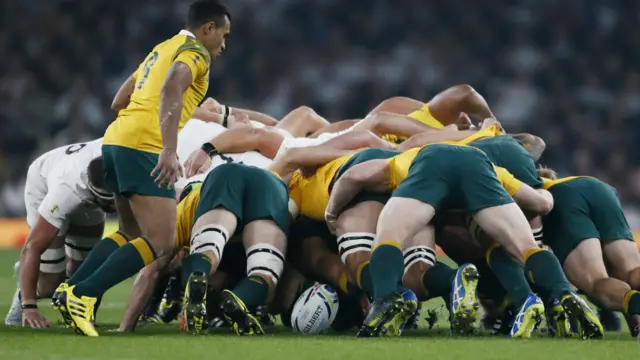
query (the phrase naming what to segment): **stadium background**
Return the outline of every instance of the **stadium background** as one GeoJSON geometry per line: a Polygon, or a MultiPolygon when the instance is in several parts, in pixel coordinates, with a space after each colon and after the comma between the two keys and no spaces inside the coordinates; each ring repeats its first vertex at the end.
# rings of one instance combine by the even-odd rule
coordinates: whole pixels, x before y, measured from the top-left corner
{"type": "MultiPolygon", "coordinates": [[[[640,155],[635,146],[640,134],[640,33],[636,30],[640,16],[640,8],[635,1],[614,0],[610,1],[500,0],[477,2],[462,0],[369,0],[365,2],[329,0],[228,0],[233,16],[232,32],[226,52],[213,65],[209,95],[228,105],[257,109],[278,118],[297,106],[308,105],[330,120],[361,117],[384,98],[401,95],[426,101],[438,92],[453,84],[468,83],[485,96],[498,118],[510,132],[529,131],[544,138],[548,146],[541,162],[564,174],[595,175],[617,187],[632,228],[640,231],[640,155]]],[[[120,1],[8,0],[0,3],[0,125],[0,247],[18,246],[25,237],[23,188],[27,167],[36,156],[55,147],[100,137],[113,116],[108,107],[118,87],[156,43],[178,32],[189,1],[120,1]]]]}

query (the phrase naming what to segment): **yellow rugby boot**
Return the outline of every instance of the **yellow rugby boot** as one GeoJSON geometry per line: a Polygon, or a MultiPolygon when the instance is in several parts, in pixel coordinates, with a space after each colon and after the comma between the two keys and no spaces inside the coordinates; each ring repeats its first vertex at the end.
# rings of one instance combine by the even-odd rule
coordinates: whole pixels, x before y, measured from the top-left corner
{"type": "Polygon", "coordinates": [[[62,282],[56,289],[52,297],[52,307],[56,310],[60,312],[61,316],[61,323],[69,327],[70,327],[73,322],[70,315],[66,310],[66,304],[60,299],[62,295],[69,287],[68,282],[62,282]]]}
{"type": "Polygon", "coordinates": [[[597,316],[590,308],[583,299],[573,292],[565,292],[562,296],[560,301],[571,323],[576,325],[579,336],[583,339],[600,339],[604,337],[604,329],[597,316]]]}
{"type": "Polygon", "coordinates": [[[555,337],[571,337],[571,328],[569,320],[566,313],[559,300],[554,299],[551,306],[546,315],[547,321],[548,332],[550,336],[555,337]]]}
{"type": "Polygon", "coordinates": [[[200,334],[205,327],[207,318],[206,303],[208,283],[207,273],[199,272],[194,272],[189,278],[184,295],[183,306],[180,322],[180,332],[186,331],[195,334],[200,334]]]}
{"type": "Polygon", "coordinates": [[[359,337],[377,337],[381,335],[388,336],[399,336],[409,318],[414,314],[417,309],[418,303],[416,295],[411,290],[407,290],[403,293],[394,293],[383,299],[379,300],[373,302],[365,319],[362,326],[356,336],[359,337]]]}
{"type": "Polygon", "coordinates": [[[264,331],[259,321],[250,312],[241,299],[237,297],[234,293],[228,290],[224,290],[221,295],[221,308],[227,321],[230,323],[234,331],[239,335],[264,335],[264,331]]]}
{"type": "Polygon", "coordinates": [[[538,296],[534,294],[529,294],[520,309],[515,318],[511,329],[508,335],[508,338],[523,338],[527,339],[530,338],[535,330],[540,324],[543,318],[544,310],[544,305],[538,296]]]}
{"type": "Polygon", "coordinates": [[[457,273],[452,284],[450,318],[452,335],[467,335],[475,331],[476,323],[478,316],[478,311],[480,304],[476,294],[479,276],[477,268],[471,264],[464,264],[457,269],[457,273]]]}
{"type": "Polygon", "coordinates": [[[64,290],[58,297],[58,301],[64,306],[59,310],[63,317],[68,316],[72,321],[70,325],[78,332],[87,336],[94,337],[100,336],[95,329],[94,322],[94,308],[98,298],[84,296],[78,297],[73,293],[75,286],[71,286],[64,290]]]}

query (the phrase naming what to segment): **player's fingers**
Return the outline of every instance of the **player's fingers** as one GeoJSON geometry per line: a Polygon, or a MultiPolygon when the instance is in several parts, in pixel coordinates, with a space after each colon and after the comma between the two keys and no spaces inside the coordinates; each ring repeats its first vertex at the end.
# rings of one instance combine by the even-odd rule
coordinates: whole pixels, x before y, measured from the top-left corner
{"type": "Polygon", "coordinates": [[[159,172],[156,177],[155,182],[159,186],[161,186],[163,183],[164,179],[166,175],[166,169],[163,167],[162,166],[159,170],[159,172]]]}
{"type": "Polygon", "coordinates": [[[43,317],[43,322],[45,327],[49,328],[53,326],[52,325],[51,322],[47,320],[47,319],[43,317]]]}
{"type": "Polygon", "coordinates": [[[184,177],[184,169],[182,165],[178,162],[177,165],[177,176],[181,178],[182,177],[184,177]]]}

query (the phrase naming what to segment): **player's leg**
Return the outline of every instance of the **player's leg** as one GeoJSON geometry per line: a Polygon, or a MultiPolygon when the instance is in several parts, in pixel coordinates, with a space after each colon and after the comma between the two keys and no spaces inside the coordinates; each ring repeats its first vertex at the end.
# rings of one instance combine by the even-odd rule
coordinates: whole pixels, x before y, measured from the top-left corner
{"type": "Polygon", "coordinates": [[[373,294],[373,287],[371,274],[369,270],[370,264],[369,262],[373,243],[376,236],[375,232],[379,215],[388,198],[386,195],[379,195],[384,197],[383,201],[370,201],[364,196],[374,196],[379,194],[371,194],[363,193],[358,195],[354,201],[354,205],[346,209],[338,216],[336,229],[338,250],[341,260],[345,265],[348,282],[356,285],[370,296],[373,294]]]}
{"type": "Polygon", "coordinates": [[[285,130],[294,137],[306,137],[314,133],[324,127],[330,125],[328,121],[319,115],[312,109],[306,106],[300,106],[289,113],[282,118],[275,127],[279,129],[285,130]]]}
{"type": "MultiPolygon", "coordinates": [[[[487,159],[484,171],[478,167],[474,178],[462,177],[462,189],[467,202],[468,209],[482,229],[512,256],[524,265],[525,272],[535,284],[541,288],[553,298],[560,300],[563,307],[569,316],[583,324],[581,333],[582,337],[598,337],[602,335],[602,327],[590,308],[574,293],[556,257],[549,251],[538,248],[526,218],[522,212],[509,196],[497,180],[490,164],[487,159]]],[[[541,301],[536,297],[529,296],[518,314],[510,335],[514,337],[528,337],[535,326],[541,319],[543,308],[541,301]]]]}
{"type": "Polygon", "coordinates": [[[611,266],[611,276],[621,280],[630,285],[631,291],[625,296],[624,309],[624,314],[632,336],[638,337],[640,334],[640,317],[636,315],[640,304],[640,300],[638,290],[640,290],[640,256],[636,243],[627,239],[606,242],[603,247],[604,257],[611,266]]]}

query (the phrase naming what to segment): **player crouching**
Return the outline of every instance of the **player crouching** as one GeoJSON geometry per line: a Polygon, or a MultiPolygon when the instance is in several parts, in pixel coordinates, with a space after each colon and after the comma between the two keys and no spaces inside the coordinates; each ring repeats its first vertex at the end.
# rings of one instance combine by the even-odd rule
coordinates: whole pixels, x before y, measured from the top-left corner
{"type": "Polygon", "coordinates": [[[224,290],[221,296],[222,311],[238,335],[259,335],[264,333],[259,321],[249,312],[248,307],[264,304],[274,291],[284,266],[284,254],[286,247],[286,235],[289,225],[288,196],[286,184],[275,174],[265,170],[240,164],[224,164],[213,170],[204,182],[195,216],[190,247],[191,254],[184,260],[182,267],[183,279],[187,279],[181,323],[181,330],[200,333],[206,320],[206,297],[209,273],[215,271],[222,257],[223,251],[230,237],[241,232],[247,258],[247,277],[240,281],[233,290],[224,290]]]}

